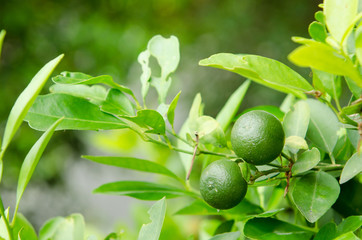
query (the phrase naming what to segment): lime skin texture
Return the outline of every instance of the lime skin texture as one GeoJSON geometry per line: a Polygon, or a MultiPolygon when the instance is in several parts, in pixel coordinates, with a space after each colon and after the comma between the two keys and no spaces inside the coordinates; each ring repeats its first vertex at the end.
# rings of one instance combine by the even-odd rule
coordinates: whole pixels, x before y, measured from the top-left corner
{"type": "Polygon", "coordinates": [[[211,163],[204,170],[201,175],[200,180],[200,191],[203,198],[209,205],[217,209],[229,209],[234,207],[239,204],[244,197],[247,191],[247,184],[242,176],[241,171],[237,163],[233,161],[226,159],[222,159],[211,163]]]}
{"type": "Polygon", "coordinates": [[[248,163],[256,165],[263,165],[271,162],[281,154],[285,141],[285,134],[281,123],[273,114],[260,110],[254,110],[241,115],[235,123],[231,132],[231,145],[236,155],[248,163]]]}

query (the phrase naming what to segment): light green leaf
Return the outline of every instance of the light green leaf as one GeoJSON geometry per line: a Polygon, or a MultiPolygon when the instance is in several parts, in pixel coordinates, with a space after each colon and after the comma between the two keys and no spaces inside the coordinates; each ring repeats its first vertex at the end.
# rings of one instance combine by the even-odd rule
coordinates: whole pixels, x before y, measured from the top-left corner
{"type": "Polygon", "coordinates": [[[239,238],[241,235],[242,234],[238,231],[234,232],[229,232],[216,235],[209,239],[210,240],[235,240],[239,239],[239,238]]]}
{"type": "Polygon", "coordinates": [[[104,84],[117,89],[132,96],[135,100],[136,99],[132,91],[132,90],[125,86],[117,84],[118,83],[114,82],[112,77],[108,75],[103,75],[95,77],[82,73],[74,72],[66,72],[66,71],[61,73],[61,74],[57,76],[52,78],[52,81],[59,84],[69,84],[73,85],[78,84],[90,85],[97,84],[104,84]]]}
{"type": "Polygon", "coordinates": [[[322,42],[324,43],[327,37],[328,36],[324,25],[319,22],[315,21],[309,25],[309,26],[308,30],[310,35],[313,39],[317,41],[322,42]]]}
{"type": "Polygon", "coordinates": [[[34,228],[31,224],[21,213],[17,214],[16,219],[14,223],[13,232],[13,239],[24,240],[38,240],[36,232],[34,228]]]}
{"type": "Polygon", "coordinates": [[[118,182],[113,182],[105,184],[99,187],[92,192],[94,193],[98,193],[116,195],[121,195],[133,197],[138,199],[147,200],[158,200],[164,197],[171,198],[175,197],[179,197],[187,195],[193,195],[192,193],[176,187],[172,186],[159,184],[150,182],[132,181],[120,181],[118,182]]]}
{"type": "Polygon", "coordinates": [[[337,118],[333,111],[326,105],[316,100],[312,99],[309,99],[305,101],[308,103],[310,110],[310,121],[308,130],[307,134],[307,138],[315,144],[321,149],[329,154],[333,162],[333,150],[336,143],[337,143],[338,137],[337,133],[339,129],[339,123],[337,118]]]}
{"type": "Polygon", "coordinates": [[[280,110],[284,113],[287,113],[290,109],[293,104],[294,104],[295,100],[296,100],[294,95],[290,94],[288,94],[284,99],[280,106],[280,110]]]}
{"type": "Polygon", "coordinates": [[[268,218],[273,216],[281,212],[286,209],[281,208],[283,209],[275,209],[268,211],[263,212],[258,214],[248,215],[244,217],[241,217],[240,220],[244,221],[249,220],[255,218],[268,218]]]}
{"type": "Polygon", "coordinates": [[[213,118],[209,116],[200,116],[200,117],[195,120],[197,121],[191,122],[190,121],[189,128],[191,132],[197,132],[198,135],[201,143],[206,144],[212,144],[217,147],[222,147],[226,146],[226,140],[224,132],[222,128],[218,122],[213,118]]]}
{"type": "Polygon", "coordinates": [[[5,151],[9,144],[22,122],[29,109],[32,105],[49,77],[64,55],[62,54],[45,65],[34,77],[17,99],[9,115],[3,136],[3,140],[1,148],[0,159],[2,159],[2,155],[5,151]]]}
{"type": "Polygon", "coordinates": [[[56,128],[60,123],[63,119],[61,118],[54,123],[39,139],[33,146],[25,158],[22,165],[20,170],[18,183],[16,196],[16,212],[19,206],[20,200],[24,192],[26,187],[29,182],[38,163],[44,151],[54,132],[56,128]]]}
{"type": "Polygon", "coordinates": [[[311,169],[317,165],[320,161],[320,153],[318,149],[317,148],[313,148],[310,150],[306,151],[302,153],[295,163],[292,168],[292,172],[294,176],[295,175],[299,173],[305,172],[311,169]]]}
{"type": "Polygon", "coordinates": [[[313,235],[313,233],[295,225],[276,219],[272,218],[255,218],[246,222],[244,228],[244,232],[245,236],[253,239],[266,240],[310,240],[313,235]]]}
{"type": "Polygon", "coordinates": [[[346,233],[335,238],[333,239],[336,240],[360,240],[360,238],[356,236],[353,232],[349,232],[347,233],[346,233]]]}
{"type": "Polygon", "coordinates": [[[293,136],[298,136],[302,138],[304,138],[306,134],[308,127],[310,119],[310,109],[308,105],[305,101],[298,101],[297,103],[293,105],[289,111],[286,114],[284,118],[283,125],[286,137],[293,136]]]}
{"type": "Polygon", "coordinates": [[[157,202],[152,206],[148,212],[150,217],[151,222],[147,224],[143,224],[138,237],[138,240],[158,240],[160,235],[165,216],[166,212],[166,202],[165,198],[163,198],[157,202]]]}
{"type": "Polygon", "coordinates": [[[101,112],[98,106],[95,105],[84,99],[64,94],[57,93],[55,94],[51,94],[39,96],[36,100],[26,116],[24,121],[28,121],[31,127],[37,130],[43,131],[49,128],[54,121],[64,116],[64,119],[61,124],[57,127],[57,130],[68,129],[86,130],[115,129],[125,128],[128,127],[124,122],[111,115],[101,112]]]}
{"type": "Polygon", "coordinates": [[[175,96],[175,97],[170,104],[170,105],[167,112],[167,118],[173,129],[174,127],[174,121],[175,111],[181,91],[175,96]]]}
{"type": "Polygon", "coordinates": [[[356,55],[360,65],[362,66],[362,24],[360,23],[355,32],[355,47],[356,55]]]}
{"type": "Polygon", "coordinates": [[[262,110],[268,112],[272,114],[276,117],[281,121],[283,120],[284,116],[285,115],[283,111],[279,110],[281,109],[277,107],[272,105],[259,105],[254,107],[248,108],[245,110],[239,115],[235,118],[235,121],[242,115],[248,112],[256,110],[262,110]]]}
{"type": "Polygon", "coordinates": [[[323,226],[316,235],[313,240],[319,240],[334,239],[336,237],[337,227],[336,229],[336,224],[334,222],[330,222],[323,226]]]}
{"type": "Polygon", "coordinates": [[[337,75],[347,76],[351,78],[358,86],[362,87],[362,79],[358,71],[354,66],[350,59],[345,57],[341,55],[332,47],[326,44],[318,42],[311,42],[307,45],[301,46],[294,50],[288,57],[290,61],[299,66],[304,67],[308,67],[312,68],[337,75]]]}
{"type": "Polygon", "coordinates": [[[150,84],[151,73],[151,69],[149,66],[149,59],[151,54],[150,53],[147,49],[146,51],[141,52],[138,57],[138,61],[140,64],[142,68],[142,73],[140,78],[142,86],[141,91],[144,103],[147,94],[149,90],[150,84]]]}
{"type": "Polygon", "coordinates": [[[324,14],[326,18],[326,24],[328,29],[331,34],[338,42],[342,41],[346,32],[349,27],[354,21],[355,16],[357,15],[358,7],[358,0],[347,0],[349,1],[341,0],[324,0],[324,14]]]}
{"type": "Polygon", "coordinates": [[[226,53],[219,53],[212,56],[199,62],[200,66],[209,66],[219,68],[237,73],[258,83],[282,92],[291,93],[301,98],[305,98],[304,92],[313,90],[313,88],[304,78],[287,66],[275,60],[255,55],[238,55],[226,53]]]}
{"type": "Polygon", "coordinates": [[[340,184],[342,184],[348,181],[360,173],[361,173],[362,169],[362,153],[355,152],[347,162],[344,167],[341,174],[340,180],[340,184]]]}
{"type": "Polygon", "coordinates": [[[348,232],[353,232],[355,231],[362,226],[362,216],[351,216],[345,219],[338,225],[337,230],[338,235],[347,233],[348,232]]]}
{"type": "Polygon", "coordinates": [[[325,17],[323,11],[317,11],[314,15],[314,16],[316,20],[324,25],[325,25],[325,17]]]}
{"type": "Polygon", "coordinates": [[[246,80],[229,98],[222,109],[221,109],[216,118],[216,121],[220,123],[220,125],[224,131],[226,131],[233,119],[237,113],[246,93],[250,85],[251,80],[246,80]]]}
{"type": "Polygon", "coordinates": [[[102,103],[101,108],[101,110],[107,113],[108,113],[121,116],[121,115],[132,116],[136,113],[135,112],[133,105],[126,95],[122,92],[117,89],[110,89],[107,95],[106,100],[102,103]]]}
{"type": "Polygon", "coordinates": [[[348,87],[352,93],[355,98],[358,99],[362,94],[362,88],[357,85],[353,80],[347,77],[345,77],[346,82],[348,86],[348,87]]]}
{"type": "Polygon", "coordinates": [[[138,111],[136,116],[134,117],[126,116],[122,116],[123,118],[131,121],[135,123],[141,127],[142,128],[144,128],[146,133],[151,133],[164,135],[166,130],[166,127],[165,122],[161,114],[154,110],[144,109],[146,110],[140,110],[138,111]]]}
{"type": "Polygon", "coordinates": [[[340,188],[338,183],[336,179],[327,173],[320,171],[307,174],[296,181],[295,186],[292,192],[292,197],[297,207],[302,214],[309,222],[313,223],[317,221],[335,202],[339,196],[340,188]]]}
{"type": "Polygon", "coordinates": [[[3,43],[6,33],[6,31],[5,30],[1,30],[0,33],[0,57],[1,55],[2,47],[3,43]]]}
{"type": "Polygon", "coordinates": [[[308,147],[307,143],[304,138],[297,136],[290,136],[286,138],[284,147],[288,149],[290,151],[295,154],[296,153],[301,149],[308,149],[308,147]]]}
{"type": "Polygon", "coordinates": [[[77,97],[83,98],[88,100],[92,103],[99,106],[103,101],[105,101],[107,95],[107,91],[103,86],[97,85],[90,86],[84,85],[78,85],[58,84],[54,84],[49,88],[50,92],[55,93],[61,93],[71,95],[77,97]]]}
{"type": "Polygon", "coordinates": [[[85,235],[85,225],[83,216],[79,214],[73,214],[65,218],[61,217],[54,218],[48,221],[40,230],[39,236],[39,240],[50,240],[48,239],[57,240],[65,240],[63,239],[72,240],[77,240],[84,239],[85,235]]]}
{"type": "MultiPolygon", "coordinates": [[[[0,236],[4,238],[5,240],[9,240],[10,238],[9,233],[7,229],[5,220],[1,215],[0,217],[0,236]]],[[[0,207],[2,212],[9,223],[9,208],[7,208],[4,212],[4,209],[2,205],[0,207]]]]}
{"type": "Polygon", "coordinates": [[[332,98],[336,100],[340,98],[342,86],[341,85],[341,78],[330,73],[325,72],[314,69],[312,69],[313,71],[313,81],[315,88],[319,90],[324,93],[328,93],[332,98]]]}
{"type": "Polygon", "coordinates": [[[157,163],[150,161],[136,158],[126,157],[121,157],[101,156],[83,156],[81,157],[98,163],[119,167],[129,169],[146,172],[161,174],[174,178],[180,181],[181,181],[175,174],[163,166],[157,163]]]}

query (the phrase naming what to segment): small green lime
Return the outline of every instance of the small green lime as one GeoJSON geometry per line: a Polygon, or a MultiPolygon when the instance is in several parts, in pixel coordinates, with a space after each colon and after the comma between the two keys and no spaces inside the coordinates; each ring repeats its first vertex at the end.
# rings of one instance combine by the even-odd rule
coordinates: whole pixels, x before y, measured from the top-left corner
{"type": "Polygon", "coordinates": [[[263,165],[271,162],[281,154],[285,140],[285,134],[281,122],[273,115],[267,112],[259,110],[255,110],[243,114],[234,124],[231,134],[231,144],[235,154],[247,162],[256,165],[263,165]]]}
{"type": "Polygon", "coordinates": [[[242,176],[241,171],[237,163],[233,161],[225,159],[218,160],[213,162],[206,167],[202,173],[200,179],[200,191],[203,198],[209,205],[215,208],[220,209],[228,209],[234,207],[244,198],[247,191],[247,184],[242,176]]]}

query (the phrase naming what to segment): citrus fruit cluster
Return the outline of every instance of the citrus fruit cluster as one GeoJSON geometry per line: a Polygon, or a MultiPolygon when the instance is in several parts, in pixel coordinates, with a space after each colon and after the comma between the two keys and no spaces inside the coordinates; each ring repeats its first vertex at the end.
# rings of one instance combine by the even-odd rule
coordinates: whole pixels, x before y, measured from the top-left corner
{"type": "MultiPolygon", "coordinates": [[[[231,145],[236,155],[246,162],[255,165],[263,165],[271,162],[281,154],[285,140],[285,134],[281,122],[273,115],[267,112],[259,110],[255,110],[243,114],[235,123],[231,132],[231,145]]],[[[247,184],[242,175],[238,164],[234,161],[226,159],[222,159],[211,163],[203,171],[200,178],[200,191],[203,198],[210,206],[219,209],[227,209],[237,206],[244,197],[247,191],[247,184]]]]}

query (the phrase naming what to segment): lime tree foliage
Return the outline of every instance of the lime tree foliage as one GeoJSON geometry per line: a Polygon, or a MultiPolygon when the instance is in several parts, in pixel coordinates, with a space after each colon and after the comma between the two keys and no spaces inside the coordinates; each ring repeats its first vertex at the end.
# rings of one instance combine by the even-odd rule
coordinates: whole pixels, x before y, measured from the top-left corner
{"type": "MultiPolygon", "coordinates": [[[[143,140],[180,153],[172,161],[181,161],[184,174],[176,173],[165,166],[152,160],[121,156],[82,156],[90,161],[131,170],[163,175],[169,181],[118,181],[104,184],[95,189],[94,193],[119,195],[144,200],[158,201],[149,210],[150,221],[140,229],[138,239],[158,239],[161,235],[167,210],[166,203],[173,198],[182,198],[183,206],[175,211],[174,215],[203,215],[206,222],[213,218],[219,226],[191,235],[190,239],[360,239],[362,220],[361,178],[362,162],[361,147],[362,125],[362,74],[362,17],[358,0],[325,0],[309,27],[310,39],[293,36],[293,41],[300,44],[289,56],[290,61],[299,67],[310,67],[312,79],[308,80],[284,64],[272,59],[255,55],[218,53],[200,61],[201,66],[215,67],[239,74],[246,79],[234,92],[216,117],[207,116],[203,112],[204,105],[200,93],[195,96],[187,118],[178,132],[174,127],[176,109],[181,92],[170,98],[168,93],[180,60],[178,39],[173,36],[166,38],[157,35],[149,41],[147,49],[139,55],[138,60],[142,68],[140,98],[131,89],[116,82],[109,75],[93,76],[77,72],[64,72],[52,78],[53,84],[49,94],[38,96],[47,79],[63,56],[57,57],[42,68],[19,97],[10,113],[5,129],[1,147],[1,174],[7,148],[23,120],[27,121],[31,128],[45,132],[29,151],[20,170],[16,201],[13,214],[1,204],[0,235],[2,239],[98,239],[86,235],[83,217],[78,214],[54,218],[45,223],[37,235],[32,226],[18,210],[21,198],[39,160],[54,131],[59,130],[98,130],[131,129],[143,140]],[[251,81],[287,94],[280,107],[260,106],[238,113],[251,81]],[[147,97],[151,87],[159,94],[157,108],[152,108],[147,97]],[[150,63],[155,59],[158,66],[150,63]]],[[[114,232],[104,239],[122,239],[122,234],[114,232]]],[[[6,32],[1,32],[0,44],[6,32]]]]}

